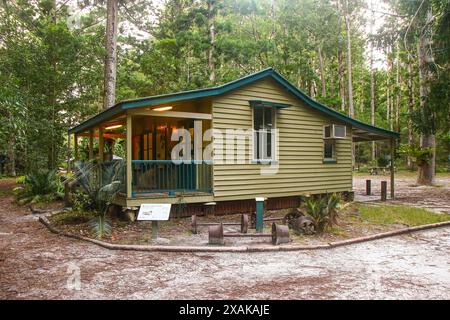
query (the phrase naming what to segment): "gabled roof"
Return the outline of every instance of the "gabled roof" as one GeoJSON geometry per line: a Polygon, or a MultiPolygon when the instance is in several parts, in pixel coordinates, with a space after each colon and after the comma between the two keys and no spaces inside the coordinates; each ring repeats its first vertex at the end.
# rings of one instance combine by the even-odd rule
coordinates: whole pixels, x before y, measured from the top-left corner
{"type": "Polygon", "coordinates": [[[368,133],[367,137],[360,140],[370,140],[370,134],[378,136],[377,139],[384,138],[399,138],[399,133],[370,125],[349,117],[326,106],[314,100],[293,85],[276,71],[272,68],[268,68],[220,86],[195,90],[174,93],[147,97],[123,101],[70,129],[68,133],[79,133],[99,124],[106,120],[127,110],[147,106],[157,105],[179,101],[196,99],[220,95],[249,84],[264,78],[272,78],[286,90],[302,101],[308,106],[344,123],[351,125],[361,132],[368,133]]]}

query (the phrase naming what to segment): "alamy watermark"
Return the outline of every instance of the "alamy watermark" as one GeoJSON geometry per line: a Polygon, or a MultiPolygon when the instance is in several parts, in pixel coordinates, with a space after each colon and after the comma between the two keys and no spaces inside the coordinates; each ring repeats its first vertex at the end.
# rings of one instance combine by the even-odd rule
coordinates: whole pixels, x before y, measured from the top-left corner
{"type": "Polygon", "coordinates": [[[241,129],[208,129],[203,132],[201,122],[196,121],[194,125],[194,132],[192,138],[190,130],[182,128],[173,129],[171,137],[171,141],[178,142],[171,150],[171,159],[173,163],[177,164],[195,162],[199,162],[214,163],[215,165],[252,164],[262,164],[260,171],[261,174],[277,174],[279,167],[278,159],[279,153],[279,143],[278,139],[279,135],[277,129],[265,130],[241,129]]]}
{"type": "Polygon", "coordinates": [[[73,261],[72,261],[67,264],[67,269],[66,273],[68,276],[66,284],[66,288],[71,291],[75,290],[77,291],[81,290],[81,270],[78,264],[73,261]]]}

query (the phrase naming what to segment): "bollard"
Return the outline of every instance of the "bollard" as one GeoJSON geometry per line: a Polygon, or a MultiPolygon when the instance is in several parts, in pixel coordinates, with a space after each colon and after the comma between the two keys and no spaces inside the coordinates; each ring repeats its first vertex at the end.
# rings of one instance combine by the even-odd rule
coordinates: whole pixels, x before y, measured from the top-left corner
{"type": "Polygon", "coordinates": [[[366,181],[366,195],[371,195],[371,180],[369,179],[367,180],[366,181]]]}
{"type": "Polygon", "coordinates": [[[264,205],[264,197],[257,197],[255,198],[256,202],[256,232],[262,232],[263,230],[263,225],[264,205]]]}
{"type": "Polygon", "coordinates": [[[381,181],[381,201],[386,201],[387,199],[387,181],[381,181]]]}

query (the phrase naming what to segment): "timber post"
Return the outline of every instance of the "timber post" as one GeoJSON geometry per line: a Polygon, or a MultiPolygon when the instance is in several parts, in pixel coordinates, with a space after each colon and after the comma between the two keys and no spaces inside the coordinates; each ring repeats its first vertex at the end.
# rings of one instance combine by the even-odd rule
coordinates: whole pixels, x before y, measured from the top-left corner
{"type": "Polygon", "coordinates": [[[395,140],[391,138],[390,143],[391,154],[390,169],[390,195],[391,199],[394,199],[395,189],[395,178],[394,180],[395,172],[394,173],[395,166],[394,168],[395,162],[395,140]]]}
{"type": "Polygon", "coordinates": [[[368,179],[366,181],[366,195],[369,195],[367,196],[371,195],[371,181],[372,180],[368,179]]]}
{"type": "Polygon", "coordinates": [[[89,160],[92,161],[94,157],[93,152],[93,130],[92,128],[89,132],[89,160]]]}
{"type": "Polygon", "coordinates": [[[381,201],[386,201],[387,197],[387,181],[381,181],[381,201]]]}
{"type": "Polygon", "coordinates": [[[76,134],[74,134],[74,160],[75,162],[78,161],[78,135],[76,134]]]}
{"type": "Polygon", "coordinates": [[[132,116],[129,114],[127,114],[126,123],[127,124],[126,131],[126,188],[127,198],[131,198],[132,196],[132,116]]]}
{"type": "Polygon", "coordinates": [[[99,136],[98,141],[99,145],[99,149],[98,153],[99,157],[99,163],[102,163],[104,159],[104,143],[103,128],[101,127],[99,127],[99,136]]]}
{"type": "Polygon", "coordinates": [[[68,174],[71,170],[71,141],[71,137],[70,133],[68,133],[67,148],[67,172],[68,174]]]}

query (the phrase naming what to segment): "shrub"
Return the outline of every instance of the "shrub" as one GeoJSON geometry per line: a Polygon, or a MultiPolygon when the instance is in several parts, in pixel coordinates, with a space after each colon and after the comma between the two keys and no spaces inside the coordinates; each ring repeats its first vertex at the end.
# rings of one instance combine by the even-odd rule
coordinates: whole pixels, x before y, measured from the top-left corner
{"type": "Polygon", "coordinates": [[[19,204],[46,202],[54,200],[63,198],[64,194],[64,187],[56,171],[43,170],[39,170],[25,176],[23,188],[15,189],[18,197],[19,204]]]}
{"type": "Polygon", "coordinates": [[[92,231],[97,238],[101,238],[105,235],[109,235],[111,231],[111,227],[106,215],[108,208],[115,196],[119,191],[122,184],[121,178],[123,175],[123,163],[119,162],[114,162],[107,166],[103,165],[95,166],[91,164],[81,163],[76,164],[76,173],[74,179],[81,188],[81,192],[75,192],[74,205],[78,210],[89,210],[95,212],[96,216],[91,222],[92,231]]]}
{"type": "Polygon", "coordinates": [[[317,233],[321,233],[327,229],[338,223],[338,213],[337,209],[339,205],[340,199],[338,195],[334,194],[327,194],[323,196],[319,196],[315,198],[310,198],[306,200],[306,211],[307,215],[311,218],[314,224],[315,230],[317,233]]]}
{"type": "Polygon", "coordinates": [[[18,176],[16,179],[16,184],[25,184],[26,177],[24,176],[18,176]]]}
{"type": "Polygon", "coordinates": [[[377,158],[377,166],[380,167],[386,167],[388,166],[390,161],[388,157],[384,156],[381,156],[377,158]]]}

